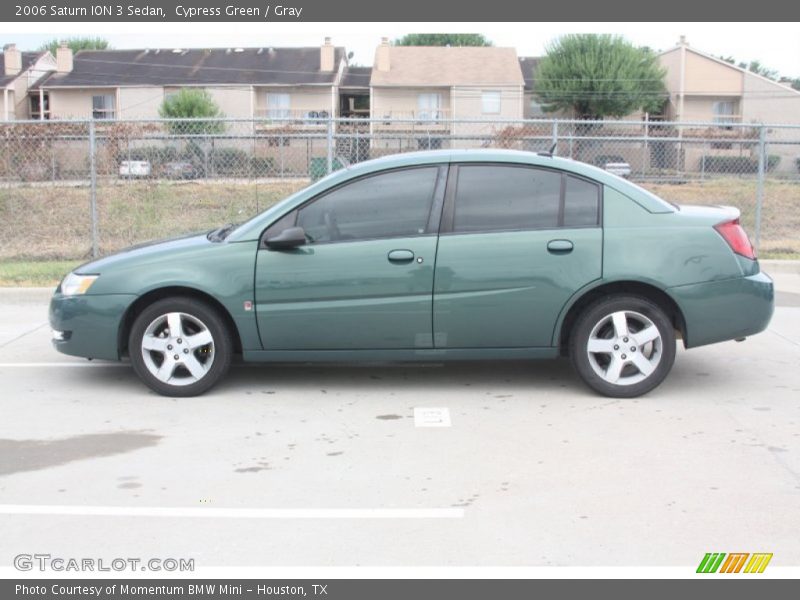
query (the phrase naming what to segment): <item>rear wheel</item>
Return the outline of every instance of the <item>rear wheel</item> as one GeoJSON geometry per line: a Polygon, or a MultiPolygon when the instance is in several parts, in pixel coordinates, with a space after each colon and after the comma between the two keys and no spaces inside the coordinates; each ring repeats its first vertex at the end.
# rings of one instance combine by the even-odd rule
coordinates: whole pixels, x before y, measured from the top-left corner
{"type": "Polygon", "coordinates": [[[160,395],[186,397],[202,394],[218,382],[226,373],[230,365],[233,348],[230,332],[217,312],[206,304],[191,298],[176,297],[157,301],[141,312],[134,321],[129,338],[129,352],[133,368],[142,381],[160,395]]]}
{"type": "Polygon", "coordinates": [[[615,397],[635,397],[648,392],[660,384],[671,370],[675,356],[675,338],[674,327],[664,310],[656,304],[646,299],[633,296],[614,296],[599,300],[588,306],[578,318],[571,333],[569,348],[571,360],[582,379],[594,390],[604,395],[615,397]]]}

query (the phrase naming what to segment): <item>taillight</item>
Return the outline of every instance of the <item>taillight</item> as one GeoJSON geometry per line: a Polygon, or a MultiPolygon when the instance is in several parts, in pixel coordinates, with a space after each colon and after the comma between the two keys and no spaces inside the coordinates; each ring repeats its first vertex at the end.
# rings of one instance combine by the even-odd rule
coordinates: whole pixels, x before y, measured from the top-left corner
{"type": "Polygon", "coordinates": [[[723,238],[735,253],[752,260],[756,260],[756,253],[746,233],[742,227],[738,218],[733,220],[717,224],[713,227],[723,238]]]}

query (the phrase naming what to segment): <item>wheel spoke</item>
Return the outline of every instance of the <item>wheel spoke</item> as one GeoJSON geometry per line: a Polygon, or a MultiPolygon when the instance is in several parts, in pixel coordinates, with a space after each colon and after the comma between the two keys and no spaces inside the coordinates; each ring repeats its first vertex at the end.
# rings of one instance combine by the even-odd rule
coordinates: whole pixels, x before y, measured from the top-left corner
{"type": "Polygon", "coordinates": [[[194,349],[202,347],[209,344],[213,342],[213,338],[209,330],[205,330],[193,335],[184,337],[189,348],[194,349]]]}
{"type": "Polygon", "coordinates": [[[622,311],[619,311],[612,314],[612,318],[614,330],[617,337],[621,337],[628,336],[629,332],[628,329],[626,313],[622,311]]]}
{"type": "Polygon", "coordinates": [[[184,335],[181,321],[181,317],[180,313],[167,313],[167,321],[171,337],[180,337],[184,335]]]}
{"type": "Polygon", "coordinates": [[[638,346],[642,346],[650,342],[655,340],[661,336],[656,326],[651,325],[638,332],[633,336],[638,346]]]}
{"type": "Polygon", "coordinates": [[[142,340],[142,348],[146,350],[157,351],[162,353],[166,352],[167,339],[151,335],[145,335],[142,340]]]}
{"type": "Polygon", "coordinates": [[[645,357],[642,353],[638,352],[631,355],[631,362],[638,368],[642,375],[649,376],[654,370],[654,366],[647,357],[645,357]]]}
{"type": "Polygon", "coordinates": [[[588,342],[587,350],[591,353],[612,353],[614,350],[614,340],[610,340],[599,338],[590,338],[588,342]]]}
{"type": "Polygon", "coordinates": [[[167,355],[159,368],[155,374],[157,378],[164,382],[168,382],[172,377],[176,366],[176,362],[171,358],[173,357],[167,355]]]}
{"type": "Polygon", "coordinates": [[[623,368],[625,363],[617,357],[612,357],[610,362],[606,371],[606,379],[611,383],[616,383],[619,379],[623,368]]]}
{"type": "Polygon", "coordinates": [[[204,376],[206,372],[206,368],[192,353],[185,355],[183,363],[195,379],[199,380],[204,376]]]}

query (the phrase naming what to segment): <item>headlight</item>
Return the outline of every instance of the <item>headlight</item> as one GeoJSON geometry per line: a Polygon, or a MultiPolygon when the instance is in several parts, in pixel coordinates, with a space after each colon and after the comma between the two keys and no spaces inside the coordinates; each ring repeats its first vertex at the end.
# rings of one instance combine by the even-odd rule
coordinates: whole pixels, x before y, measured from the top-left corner
{"type": "Polygon", "coordinates": [[[91,286],[98,277],[98,275],[81,275],[73,273],[69,273],[64,279],[61,284],[61,293],[67,296],[78,295],[86,293],[91,286]]]}

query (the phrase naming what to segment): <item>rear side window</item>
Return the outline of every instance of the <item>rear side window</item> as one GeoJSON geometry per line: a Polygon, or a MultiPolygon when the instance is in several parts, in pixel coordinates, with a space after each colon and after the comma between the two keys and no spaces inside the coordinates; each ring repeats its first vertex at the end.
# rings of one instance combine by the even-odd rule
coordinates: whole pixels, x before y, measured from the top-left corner
{"type": "Polygon", "coordinates": [[[425,233],[433,200],[439,168],[434,166],[393,171],[370,176],[344,185],[304,206],[299,210],[297,222],[315,242],[328,242],[413,236],[425,233]]]}
{"type": "Polygon", "coordinates": [[[563,226],[568,228],[594,226],[599,223],[599,186],[591,182],[571,176],[565,176],[564,213],[563,226]]]}
{"type": "Polygon", "coordinates": [[[558,172],[525,167],[468,165],[459,168],[453,223],[453,231],[458,232],[467,232],[551,228],[558,227],[561,192],[561,176],[558,172]]]}
{"type": "Polygon", "coordinates": [[[453,231],[463,233],[514,230],[592,227],[599,225],[600,188],[598,184],[557,171],[530,167],[495,165],[460,165],[458,173],[458,180],[453,215],[453,231]]]}

